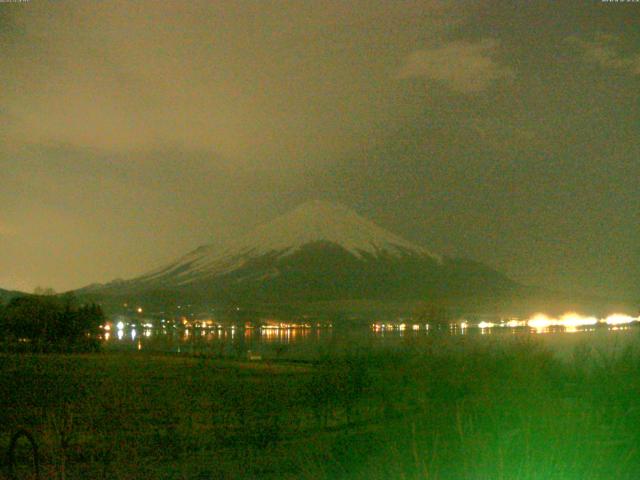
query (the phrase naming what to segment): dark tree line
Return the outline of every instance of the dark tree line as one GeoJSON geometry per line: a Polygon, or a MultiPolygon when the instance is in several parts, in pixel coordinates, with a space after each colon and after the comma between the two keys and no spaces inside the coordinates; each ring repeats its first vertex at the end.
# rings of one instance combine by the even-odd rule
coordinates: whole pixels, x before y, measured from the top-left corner
{"type": "Polygon", "coordinates": [[[8,345],[21,345],[25,349],[46,351],[51,350],[92,350],[97,348],[97,338],[100,332],[99,326],[104,322],[104,315],[100,306],[95,304],[79,304],[76,298],[72,295],[57,296],[41,295],[29,295],[12,298],[5,306],[0,305],[0,338],[8,345]]]}

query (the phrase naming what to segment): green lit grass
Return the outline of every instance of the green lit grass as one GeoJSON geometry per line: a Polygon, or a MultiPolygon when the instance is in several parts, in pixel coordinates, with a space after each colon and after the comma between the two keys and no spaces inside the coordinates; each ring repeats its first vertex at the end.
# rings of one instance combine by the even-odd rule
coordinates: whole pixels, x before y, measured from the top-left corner
{"type": "Polygon", "coordinates": [[[219,478],[388,479],[634,479],[640,476],[640,353],[630,349],[608,357],[584,348],[563,363],[533,341],[478,343],[462,338],[426,338],[397,347],[360,350],[354,347],[350,355],[327,355],[307,364],[246,362],[206,358],[136,354],[47,355],[5,355],[0,357],[0,447],[5,450],[11,433],[21,426],[33,431],[39,442],[45,478],[176,478],[219,478]]]}

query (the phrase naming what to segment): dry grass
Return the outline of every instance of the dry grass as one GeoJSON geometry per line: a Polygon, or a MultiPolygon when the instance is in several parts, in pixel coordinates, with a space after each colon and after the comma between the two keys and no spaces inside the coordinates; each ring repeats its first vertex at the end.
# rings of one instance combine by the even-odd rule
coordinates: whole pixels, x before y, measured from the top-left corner
{"type": "Polygon", "coordinates": [[[45,478],[74,479],[184,478],[425,479],[632,479],[640,473],[640,354],[630,349],[615,356],[604,356],[582,348],[570,362],[560,362],[535,342],[476,345],[466,340],[429,339],[390,349],[354,350],[348,355],[329,354],[312,364],[252,363],[206,358],[136,354],[46,355],[6,355],[0,357],[0,447],[5,448],[13,431],[23,426],[33,432],[39,444],[45,478]]]}

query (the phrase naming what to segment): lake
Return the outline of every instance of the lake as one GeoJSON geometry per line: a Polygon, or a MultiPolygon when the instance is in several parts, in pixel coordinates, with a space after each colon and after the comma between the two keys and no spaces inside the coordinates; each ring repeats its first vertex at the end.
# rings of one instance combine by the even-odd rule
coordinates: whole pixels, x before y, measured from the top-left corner
{"type": "Polygon", "coordinates": [[[508,328],[455,327],[436,332],[426,329],[400,328],[396,325],[389,328],[381,328],[372,326],[331,328],[184,328],[140,328],[126,327],[105,332],[104,348],[108,351],[132,351],[168,353],[200,354],[243,357],[253,356],[260,359],[277,359],[304,360],[316,358],[320,355],[362,349],[395,348],[405,347],[420,348],[446,338],[462,345],[472,342],[499,343],[530,340],[541,342],[559,356],[566,358],[572,354],[576,347],[590,347],[604,354],[616,352],[632,344],[640,344],[640,326],[636,322],[627,325],[598,325],[568,328],[562,327],[532,328],[528,327],[508,328]]]}

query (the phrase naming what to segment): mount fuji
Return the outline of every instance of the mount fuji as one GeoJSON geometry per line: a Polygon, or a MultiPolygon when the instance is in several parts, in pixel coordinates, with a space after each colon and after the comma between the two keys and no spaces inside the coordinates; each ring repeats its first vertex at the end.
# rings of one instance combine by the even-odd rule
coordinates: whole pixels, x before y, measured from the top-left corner
{"type": "Polygon", "coordinates": [[[224,302],[279,303],[342,300],[409,300],[494,295],[510,291],[518,286],[505,276],[488,267],[473,261],[443,257],[382,228],[342,205],[321,201],[311,201],[257,228],[232,242],[222,246],[208,245],[200,247],[169,264],[133,279],[88,287],[83,292],[117,295],[156,295],[187,296],[211,303],[224,302]]]}

